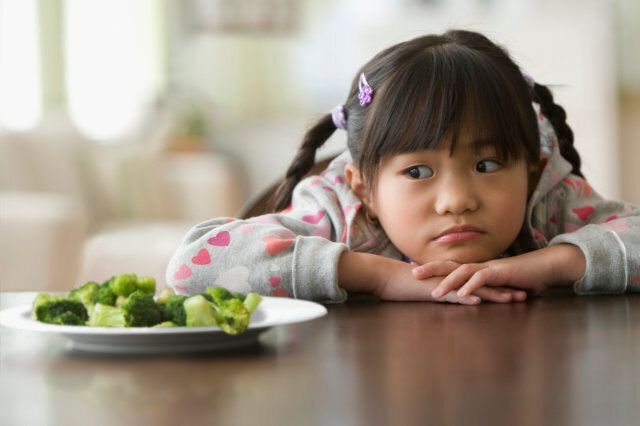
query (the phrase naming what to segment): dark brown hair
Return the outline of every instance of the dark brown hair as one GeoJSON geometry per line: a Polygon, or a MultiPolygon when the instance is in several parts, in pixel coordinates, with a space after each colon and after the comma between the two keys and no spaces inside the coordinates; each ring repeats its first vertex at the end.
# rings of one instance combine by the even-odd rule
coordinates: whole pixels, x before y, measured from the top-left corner
{"type": "MultiPolygon", "coordinates": [[[[347,144],[353,159],[358,165],[367,184],[373,185],[381,161],[384,156],[438,147],[450,141],[450,151],[454,151],[460,130],[471,131],[478,140],[491,144],[505,161],[524,160],[532,164],[539,161],[540,147],[537,120],[532,101],[540,104],[541,111],[551,122],[557,134],[561,153],[573,166],[573,172],[581,176],[579,155],[573,146],[573,133],[567,124],[565,111],[555,103],[548,88],[536,83],[533,88],[528,85],[519,68],[505,50],[477,32],[452,30],[440,35],[422,36],[390,47],[379,53],[357,72],[343,108],[347,117],[347,144]],[[369,105],[360,106],[358,96],[358,83],[361,72],[365,74],[367,81],[373,89],[373,100],[369,105]]],[[[336,129],[329,113],[308,131],[275,196],[275,210],[280,210],[288,206],[294,188],[314,164],[316,151],[336,129]]]]}

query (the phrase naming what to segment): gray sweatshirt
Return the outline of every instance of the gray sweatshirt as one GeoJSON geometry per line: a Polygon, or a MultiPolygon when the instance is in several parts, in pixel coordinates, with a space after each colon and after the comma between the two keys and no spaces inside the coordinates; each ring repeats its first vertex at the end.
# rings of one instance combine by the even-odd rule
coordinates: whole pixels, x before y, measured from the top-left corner
{"type": "MultiPolygon", "coordinates": [[[[345,182],[344,167],[352,159],[346,151],[336,158],[322,174],[302,180],[294,190],[291,207],[282,212],[248,219],[218,218],[200,223],[190,230],[170,261],[167,271],[167,283],[179,294],[193,294],[215,285],[242,292],[254,291],[265,295],[291,297],[327,303],[345,301],[348,294],[338,286],[337,272],[339,256],[346,250],[376,254],[396,259],[404,259],[402,255],[389,240],[383,229],[365,219],[361,201],[345,182]]],[[[640,290],[640,209],[630,204],[602,199],[585,180],[571,173],[572,166],[560,155],[554,134],[546,119],[541,117],[541,146],[549,159],[536,189],[529,200],[525,225],[520,235],[506,255],[513,255],[560,243],[569,243],[579,247],[586,256],[586,272],[583,278],[574,284],[574,291],[579,294],[614,294],[640,290]]]]}

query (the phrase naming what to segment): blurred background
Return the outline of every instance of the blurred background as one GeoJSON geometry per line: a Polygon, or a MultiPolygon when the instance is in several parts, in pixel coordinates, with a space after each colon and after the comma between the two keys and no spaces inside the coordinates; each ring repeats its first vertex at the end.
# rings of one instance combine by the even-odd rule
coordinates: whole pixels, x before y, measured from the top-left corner
{"type": "MultiPolygon", "coordinates": [[[[190,226],[209,217],[233,216],[244,203],[282,175],[306,129],[344,99],[356,69],[382,48],[415,36],[458,28],[479,30],[508,49],[519,64],[540,83],[551,85],[558,102],[566,108],[583,161],[583,171],[593,186],[604,195],[640,204],[640,23],[640,2],[633,0],[205,0],[0,0],[0,286],[2,290],[67,290],[86,280],[103,281],[113,274],[128,271],[157,277],[160,290],[164,284],[164,265],[190,226]]],[[[337,132],[319,154],[319,158],[344,150],[344,135],[337,132]]]]}

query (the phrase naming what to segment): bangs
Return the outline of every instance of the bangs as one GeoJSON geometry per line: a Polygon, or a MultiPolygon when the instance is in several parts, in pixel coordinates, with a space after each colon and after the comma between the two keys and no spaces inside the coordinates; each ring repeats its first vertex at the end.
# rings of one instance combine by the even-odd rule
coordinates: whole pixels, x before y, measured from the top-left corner
{"type": "MultiPolygon", "coordinates": [[[[525,147],[538,141],[531,141],[531,123],[535,124],[533,107],[529,102],[527,110],[523,111],[521,88],[498,68],[492,59],[468,47],[448,43],[426,49],[410,58],[405,58],[379,88],[374,88],[375,97],[363,137],[367,140],[367,148],[358,162],[367,180],[373,179],[379,162],[384,156],[449,146],[452,155],[461,138],[472,140],[474,150],[492,148],[500,159],[506,162],[518,161],[527,155],[525,147]]],[[[537,137],[537,125],[534,132],[537,137]]]]}

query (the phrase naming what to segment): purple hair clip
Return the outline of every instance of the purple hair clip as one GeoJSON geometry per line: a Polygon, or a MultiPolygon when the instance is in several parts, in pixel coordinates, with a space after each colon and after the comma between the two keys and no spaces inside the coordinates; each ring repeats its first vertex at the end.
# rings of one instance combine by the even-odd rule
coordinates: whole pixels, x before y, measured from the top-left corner
{"type": "Polygon", "coordinates": [[[371,103],[372,99],[373,91],[371,87],[368,83],[365,77],[364,73],[361,73],[359,81],[359,94],[358,96],[361,106],[365,106],[371,103]]]}
{"type": "Polygon", "coordinates": [[[333,108],[331,113],[333,122],[336,128],[346,130],[347,122],[346,117],[344,111],[344,106],[341,104],[333,108]]]}
{"type": "Polygon", "coordinates": [[[535,85],[535,80],[529,75],[525,73],[522,73],[523,77],[530,89],[533,90],[535,85]]]}

